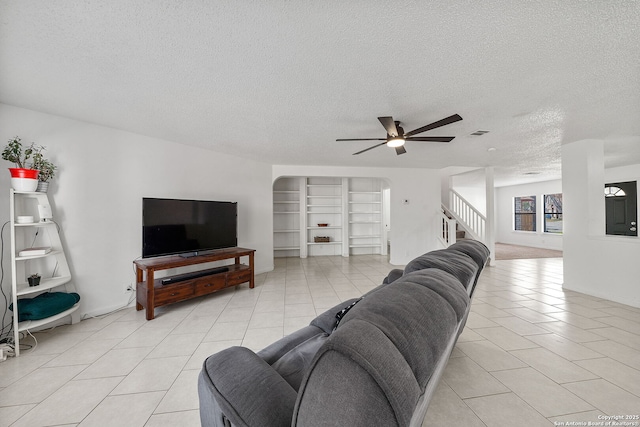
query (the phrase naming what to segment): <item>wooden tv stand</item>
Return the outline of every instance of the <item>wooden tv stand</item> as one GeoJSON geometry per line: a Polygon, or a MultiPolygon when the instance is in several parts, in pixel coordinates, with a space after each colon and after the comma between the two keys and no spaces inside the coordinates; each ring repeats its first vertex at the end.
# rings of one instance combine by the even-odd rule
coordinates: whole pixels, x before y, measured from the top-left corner
{"type": "Polygon", "coordinates": [[[134,261],[136,269],[136,309],[139,311],[146,307],[146,320],[154,320],[154,308],[205,295],[230,287],[249,282],[250,288],[254,288],[255,281],[254,272],[254,256],[255,250],[235,247],[213,251],[204,255],[189,257],[174,256],[142,259],[134,261]],[[153,275],[156,271],[224,260],[235,258],[235,264],[225,265],[227,271],[218,272],[204,276],[185,280],[166,285],[162,285],[162,279],[155,279],[153,275]],[[248,256],[248,265],[240,263],[240,258],[248,256]]]}

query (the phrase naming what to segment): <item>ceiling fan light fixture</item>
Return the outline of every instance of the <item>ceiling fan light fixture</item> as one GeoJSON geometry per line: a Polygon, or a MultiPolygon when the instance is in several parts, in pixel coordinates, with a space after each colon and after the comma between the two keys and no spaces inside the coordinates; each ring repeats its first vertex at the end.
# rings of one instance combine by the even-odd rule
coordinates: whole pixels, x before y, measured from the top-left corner
{"type": "Polygon", "coordinates": [[[387,146],[392,147],[399,147],[404,145],[405,143],[405,139],[400,137],[393,137],[387,141],[387,146]]]}
{"type": "Polygon", "coordinates": [[[395,149],[397,155],[406,154],[404,147],[406,140],[421,142],[442,142],[447,143],[452,141],[456,137],[415,137],[415,135],[453,123],[462,120],[461,115],[455,114],[450,116],[406,133],[400,125],[400,121],[396,121],[390,116],[381,116],[377,118],[386,131],[386,138],[369,138],[347,139],[338,139],[335,141],[384,141],[362,150],[352,154],[358,155],[378,147],[385,145],[395,149]]]}

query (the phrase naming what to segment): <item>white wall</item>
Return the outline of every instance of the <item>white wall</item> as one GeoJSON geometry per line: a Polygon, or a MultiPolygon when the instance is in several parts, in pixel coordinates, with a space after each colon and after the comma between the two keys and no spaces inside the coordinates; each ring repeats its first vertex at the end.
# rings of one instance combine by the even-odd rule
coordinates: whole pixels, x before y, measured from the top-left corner
{"type": "Polygon", "coordinates": [[[558,250],[563,250],[563,235],[551,233],[544,233],[543,213],[544,205],[543,195],[548,194],[562,193],[562,180],[557,180],[518,185],[500,187],[495,190],[496,216],[496,242],[558,250]],[[536,232],[513,231],[514,197],[537,195],[536,203],[537,215],[536,232]]]}
{"type": "MultiPolygon", "coordinates": [[[[128,284],[135,283],[132,261],[141,255],[141,211],[142,197],[158,197],[237,201],[239,209],[238,238],[240,246],[256,249],[255,267],[258,273],[273,270],[271,165],[266,164],[123,131],[0,104],[0,138],[5,141],[18,135],[26,142],[34,141],[47,147],[47,154],[59,167],[58,177],[53,180],[49,190],[54,216],[59,225],[77,290],[81,297],[81,314],[99,315],[126,304],[130,295],[124,292],[128,284]]],[[[0,173],[0,221],[9,221],[9,172],[0,173]]],[[[10,291],[9,254],[6,248],[2,258],[6,275],[2,285],[5,292],[10,291]]],[[[9,231],[7,226],[4,237],[8,247],[9,231]]]]}
{"type": "MultiPolygon", "coordinates": [[[[480,169],[476,168],[462,167],[451,166],[439,170],[441,178],[441,202],[447,207],[449,203],[449,191],[453,184],[453,176],[463,174],[467,172],[477,171],[480,169]]],[[[483,178],[484,181],[484,175],[483,178]]]]}
{"type": "Polygon", "coordinates": [[[391,247],[390,262],[395,265],[403,265],[417,256],[429,251],[440,248],[436,236],[436,220],[440,211],[440,175],[438,170],[422,169],[373,168],[364,167],[360,168],[346,167],[274,165],[272,181],[284,176],[324,176],[347,177],[367,177],[384,178],[389,181],[391,197],[390,205],[391,217],[391,247]],[[402,202],[408,200],[408,205],[402,202]]]}
{"type": "Polygon", "coordinates": [[[640,165],[625,167],[604,171],[603,141],[589,140],[567,144],[562,147],[564,210],[565,227],[564,238],[564,287],[568,289],[634,306],[640,308],[640,237],[613,236],[605,236],[605,203],[603,193],[604,183],[611,181],[627,181],[640,180],[640,165]]]}
{"type": "MultiPolygon", "coordinates": [[[[478,169],[476,170],[467,172],[451,176],[451,187],[483,215],[487,216],[486,207],[487,203],[486,190],[486,177],[484,169],[478,169]]],[[[448,202],[448,194],[445,200],[448,202]]]]}

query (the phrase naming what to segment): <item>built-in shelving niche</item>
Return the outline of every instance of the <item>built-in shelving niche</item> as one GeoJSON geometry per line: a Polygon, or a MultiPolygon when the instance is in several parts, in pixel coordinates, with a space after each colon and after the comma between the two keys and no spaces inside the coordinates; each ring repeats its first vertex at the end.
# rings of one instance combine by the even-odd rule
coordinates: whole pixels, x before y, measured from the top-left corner
{"type": "Polygon", "coordinates": [[[309,177],[279,178],[274,184],[274,257],[312,256],[382,254],[387,254],[387,232],[389,228],[388,192],[383,191],[388,187],[382,179],[372,178],[309,177]]]}
{"type": "Polygon", "coordinates": [[[303,211],[304,201],[301,197],[300,178],[280,178],[274,183],[273,190],[273,221],[274,243],[274,256],[279,257],[292,257],[301,256],[300,250],[301,244],[301,231],[300,233],[301,222],[300,218],[303,211]]]}
{"type": "Polygon", "coordinates": [[[343,223],[344,215],[343,192],[343,183],[346,179],[330,177],[320,177],[316,178],[306,178],[306,243],[308,256],[343,255],[343,223]]]}
{"type": "Polygon", "coordinates": [[[354,255],[359,254],[380,254],[386,243],[384,239],[383,206],[383,190],[380,180],[376,180],[361,178],[354,178],[349,180],[349,187],[348,191],[349,253],[354,255]]]}

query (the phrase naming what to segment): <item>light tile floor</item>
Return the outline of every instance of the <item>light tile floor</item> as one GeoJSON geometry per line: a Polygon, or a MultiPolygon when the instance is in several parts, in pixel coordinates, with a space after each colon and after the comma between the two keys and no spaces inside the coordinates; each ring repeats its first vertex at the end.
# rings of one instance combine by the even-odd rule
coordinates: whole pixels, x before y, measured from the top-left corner
{"type": "MultiPolygon", "coordinates": [[[[362,294],[377,286],[392,267],[384,256],[356,256],[348,258],[330,257],[277,259],[275,271],[257,276],[253,291],[246,285],[157,310],[156,320],[148,321],[133,308],[36,334],[38,346],[19,357],[0,363],[0,426],[199,426],[198,402],[196,382],[201,365],[206,356],[232,345],[242,345],[257,350],[307,324],[316,315],[342,301],[362,294]]],[[[562,289],[562,258],[498,261],[483,272],[473,302],[472,311],[429,409],[424,426],[542,426],[605,422],[602,416],[631,416],[640,414],[640,309],[562,289]]]]}

